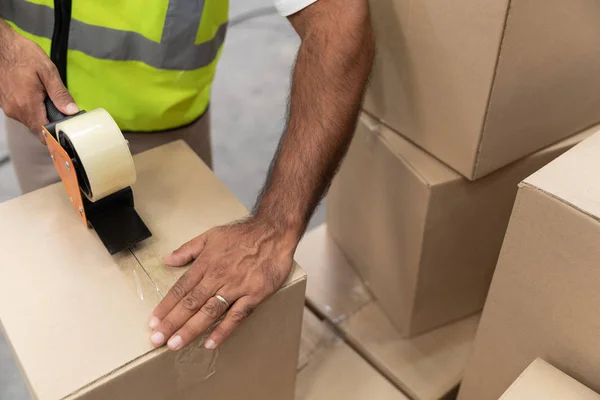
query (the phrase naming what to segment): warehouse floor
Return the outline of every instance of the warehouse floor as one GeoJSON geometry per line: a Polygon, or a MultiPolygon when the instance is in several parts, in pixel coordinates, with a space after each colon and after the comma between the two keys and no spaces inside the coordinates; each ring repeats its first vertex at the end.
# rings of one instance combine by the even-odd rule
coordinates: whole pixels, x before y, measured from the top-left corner
{"type": "MultiPolygon", "coordinates": [[[[230,28],[214,86],[213,93],[212,111],[213,145],[216,173],[241,200],[250,208],[261,186],[271,158],[284,125],[284,116],[289,85],[290,71],[299,43],[297,36],[287,21],[276,15],[267,15],[238,23],[230,28]]],[[[4,338],[0,334],[0,400],[20,400],[29,399],[26,388],[4,338]]],[[[235,21],[237,16],[256,11],[256,14],[271,13],[272,0],[231,0],[231,20],[235,21]]],[[[11,163],[0,166],[0,203],[20,194],[11,163]]],[[[0,161],[7,153],[2,116],[0,112],[0,161]]],[[[314,226],[323,221],[323,210],[319,209],[310,226],[314,226]]]]}

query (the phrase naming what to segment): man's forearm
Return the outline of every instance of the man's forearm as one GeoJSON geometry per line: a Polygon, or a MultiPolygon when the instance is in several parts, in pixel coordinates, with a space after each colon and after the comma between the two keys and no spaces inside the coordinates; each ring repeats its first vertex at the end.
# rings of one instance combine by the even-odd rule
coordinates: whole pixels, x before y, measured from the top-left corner
{"type": "Polygon", "coordinates": [[[349,144],[360,107],[360,102],[373,57],[373,43],[366,0],[320,0],[289,19],[303,39],[294,71],[288,123],[255,210],[255,216],[231,225],[216,227],[189,241],[164,260],[170,266],[181,266],[195,260],[153,312],[149,325],[154,331],[150,340],[157,347],[166,343],[174,351],[186,346],[211,326],[217,325],[204,343],[209,350],[218,348],[257,306],[281,287],[293,269],[293,254],[309,218],[329,184],[349,144]]]}
{"type": "Polygon", "coordinates": [[[267,180],[255,207],[255,215],[265,219],[297,240],[302,235],[311,216],[330,184],[352,138],[364,90],[371,68],[375,47],[368,9],[367,0],[321,0],[289,19],[303,39],[293,73],[287,126],[271,165],[267,180]]]}

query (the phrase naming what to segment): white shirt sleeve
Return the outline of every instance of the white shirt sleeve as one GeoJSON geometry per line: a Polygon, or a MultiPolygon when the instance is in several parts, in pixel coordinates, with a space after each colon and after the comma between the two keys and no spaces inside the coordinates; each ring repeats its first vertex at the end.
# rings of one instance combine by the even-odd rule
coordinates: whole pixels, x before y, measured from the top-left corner
{"type": "Polygon", "coordinates": [[[295,13],[316,2],[318,0],[275,0],[275,7],[280,14],[281,15],[286,17],[295,13]]]}

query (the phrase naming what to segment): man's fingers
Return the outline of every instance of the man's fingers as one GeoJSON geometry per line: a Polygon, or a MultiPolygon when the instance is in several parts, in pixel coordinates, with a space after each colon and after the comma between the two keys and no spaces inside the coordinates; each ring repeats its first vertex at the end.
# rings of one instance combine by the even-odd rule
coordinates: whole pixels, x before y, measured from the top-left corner
{"type": "Polygon", "coordinates": [[[182,245],[179,249],[176,250],[171,254],[167,256],[163,260],[167,265],[177,267],[186,265],[198,257],[206,246],[207,236],[206,234],[203,234],[182,245]]]}
{"type": "Polygon", "coordinates": [[[72,115],[80,111],[73,98],[61,81],[59,73],[54,65],[46,65],[39,74],[39,76],[50,98],[55,105],[63,114],[72,115]]]}
{"type": "Polygon", "coordinates": [[[205,283],[201,282],[186,294],[165,317],[161,319],[151,338],[153,345],[158,346],[162,345],[180,328],[193,316],[197,313],[202,313],[211,318],[219,310],[214,302],[210,301],[217,288],[208,286],[205,283]]]}
{"type": "Polygon", "coordinates": [[[24,79],[23,87],[20,92],[13,91],[8,93],[7,101],[2,105],[4,113],[9,117],[18,121],[25,125],[41,140],[42,125],[47,124],[47,117],[45,107],[43,101],[46,94],[43,86],[37,75],[27,75],[24,79]]]}
{"type": "Polygon", "coordinates": [[[172,287],[166,295],[156,307],[151,315],[149,324],[151,329],[156,329],[158,325],[175,307],[198,283],[201,280],[202,276],[198,276],[191,268],[179,278],[179,279],[172,287]]]}
{"type": "Polygon", "coordinates": [[[205,343],[205,348],[212,350],[218,348],[231,334],[234,330],[238,328],[243,321],[253,312],[259,302],[253,300],[249,296],[245,296],[236,301],[227,313],[224,319],[215,328],[205,343]]]}
{"type": "Polygon", "coordinates": [[[206,332],[227,310],[227,306],[222,302],[213,296],[202,306],[198,312],[194,315],[176,332],[168,339],[167,346],[172,350],[178,350],[186,346],[198,337],[206,332]]]}
{"type": "MultiPolygon", "coordinates": [[[[200,265],[194,265],[185,273],[181,277],[169,291],[162,301],[158,304],[150,317],[149,323],[150,329],[157,329],[163,320],[176,306],[181,301],[188,295],[188,293],[202,280],[204,268],[200,265]]],[[[204,234],[184,244],[170,256],[165,258],[165,263],[172,266],[183,266],[199,256],[205,246],[207,234],[204,234]]],[[[214,295],[214,292],[208,295],[214,295]]],[[[178,326],[172,329],[178,329],[178,326]]]]}

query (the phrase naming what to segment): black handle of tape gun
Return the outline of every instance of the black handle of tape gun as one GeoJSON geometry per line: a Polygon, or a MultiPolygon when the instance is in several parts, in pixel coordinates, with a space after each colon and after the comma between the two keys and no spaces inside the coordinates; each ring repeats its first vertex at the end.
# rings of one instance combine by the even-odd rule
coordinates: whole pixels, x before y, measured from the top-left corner
{"type": "Polygon", "coordinates": [[[66,115],[59,111],[58,109],[49,97],[45,97],[44,103],[46,110],[47,114],[47,118],[49,122],[45,127],[57,140],[56,129],[56,124],[79,115],[80,115],[86,112],[82,110],[77,113],[73,115],[66,115]]]}
{"type": "Polygon", "coordinates": [[[54,123],[62,120],[66,118],[67,116],[59,111],[58,109],[49,97],[46,97],[44,101],[45,109],[46,107],[47,117],[50,123],[54,123]]]}

